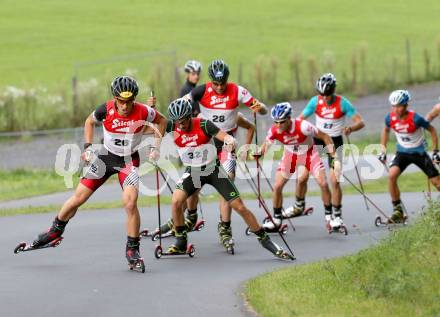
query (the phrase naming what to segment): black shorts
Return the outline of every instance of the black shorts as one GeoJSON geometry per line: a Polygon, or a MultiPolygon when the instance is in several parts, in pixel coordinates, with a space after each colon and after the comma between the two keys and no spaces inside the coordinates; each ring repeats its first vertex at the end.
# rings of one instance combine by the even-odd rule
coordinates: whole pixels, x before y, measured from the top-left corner
{"type": "Polygon", "coordinates": [[[121,188],[125,189],[125,186],[131,185],[137,187],[139,183],[139,177],[137,168],[139,167],[140,161],[138,152],[133,153],[131,156],[123,157],[119,156],[107,151],[105,148],[102,148],[99,153],[96,160],[95,160],[88,166],[86,174],[81,180],[81,184],[94,191],[100,187],[108,178],[114,174],[118,174],[118,177],[121,188]]]}
{"type": "Polygon", "coordinates": [[[187,167],[180,180],[176,183],[176,188],[185,191],[189,197],[190,196],[206,184],[211,184],[225,200],[229,202],[239,197],[240,195],[238,190],[228,176],[226,172],[219,162],[216,163],[204,168],[187,167]]]}
{"type": "Polygon", "coordinates": [[[429,178],[435,177],[439,175],[438,170],[437,170],[428,154],[425,152],[421,154],[415,153],[410,154],[408,153],[397,152],[390,165],[390,167],[395,166],[399,167],[401,173],[412,163],[419,167],[429,178]]]}
{"type": "MultiPolygon", "coordinates": [[[[343,139],[342,135],[335,137],[331,137],[334,144],[337,155],[340,159],[342,162],[342,156],[343,144],[343,139]]],[[[314,144],[319,147],[318,148],[320,156],[324,155],[322,154],[327,154],[328,156],[328,163],[330,167],[330,154],[326,151],[325,147],[325,143],[321,140],[316,138],[314,138],[314,144]]]]}

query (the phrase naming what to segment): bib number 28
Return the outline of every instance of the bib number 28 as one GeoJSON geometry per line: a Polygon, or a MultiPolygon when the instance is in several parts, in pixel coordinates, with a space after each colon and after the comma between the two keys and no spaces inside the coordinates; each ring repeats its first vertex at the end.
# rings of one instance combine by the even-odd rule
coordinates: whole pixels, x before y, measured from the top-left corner
{"type": "Polygon", "coordinates": [[[213,115],[212,120],[214,122],[225,122],[225,116],[223,115],[213,115]]]}
{"type": "Polygon", "coordinates": [[[124,147],[129,145],[129,140],[125,139],[114,139],[114,144],[117,146],[124,146],[124,147]]]}

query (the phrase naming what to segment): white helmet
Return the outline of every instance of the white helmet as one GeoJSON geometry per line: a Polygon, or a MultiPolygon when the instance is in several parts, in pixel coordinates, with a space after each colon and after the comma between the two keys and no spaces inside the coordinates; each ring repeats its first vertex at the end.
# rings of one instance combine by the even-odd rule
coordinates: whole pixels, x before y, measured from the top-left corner
{"type": "Polygon", "coordinates": [[[200,62],[193,60],[188,60],[184,67],[185,72],[189,73],[193,72],[200,73],[202,69],[202,66],[200,62]]]}
{"type": "Polygon", "coordinates": [[[389,97],[389,101],[392,106],[399,105],[407,105],[411,98],[410,93],[406,90],[396,90],[392,92],[389,97]]]}

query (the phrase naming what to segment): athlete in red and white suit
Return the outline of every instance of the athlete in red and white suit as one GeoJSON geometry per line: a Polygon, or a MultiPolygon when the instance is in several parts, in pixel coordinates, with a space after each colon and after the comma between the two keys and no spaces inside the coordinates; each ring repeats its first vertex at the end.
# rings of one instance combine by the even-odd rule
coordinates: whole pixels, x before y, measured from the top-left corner
{"type": "MultiPolygon", "coordinates": [[[[225,80],[221,81],[211,77],[211,82],[196,87],[186,97],[199,104],[200,116],[212,122],[222,130],[231,135],[235,136],[238,126],[237,122],[248,131],[246,138],[246,143],[241,150],[241,158],[246,159],[249,148],[249,145],[252,141],[254,127],[238,112],[240,104],[243,104],[254,112],[263,115],[267,113],[266,106],[253,97],[245,87],[227,81],[227,75],[225,80]]],[[[220,198],[220,214],[221,222],[219,228],[220,240],[228,240],[232,235],[232,231],[230,226],[232,209],[223,198],[220,198]],[[228,238],[222,237],[222,232],[227,232],[228,238]]],[[[231,153],[222,149],[223,144],[215,140],[215,144],[217,148],[220,161],[222,165],[232,180],[235,180],[236,157],[235,153],[231,153]]],[[[194,205],[195,196],[189,198],[189,205],[194,205]]]]}
{"type": "MultiPolygon", "coordinates": [[[[47,233],[40,234],[38,239],[34,241],[34,245],[43,245],[56,238],[62,234],[67,223],[76,213],[79,207],[85,203],[94,192],[113,174],[117,174],[123,193],[122,199],[127,216],[126,228],[127,232],[127,260],[139,259],[139,237],[140,217],[137,205],[139,175],[138,177],[139,156],[137,149],[140,143],[145,125],[149,122],[158,124],[159,133],[163,136],[166,128],[166,120],[160,113],[153,109],[154,97],[149,98],[147,105],[134,101],[138,91],[136,80],[126,76],[116,77],[112,84],[112,90],[115,98],[98,107],[85,121],[85,141],[82,159],[89,163],[87,172],[78,185],[73,195],[64,203],[55,220],[53,225],[47,233]],[[104,147],[96,157],[91,149],[94,133],[94,125],[98,122],[103,122],[104,138],[104,147]]],[[[150,159],[158,159],[158,151],[151,152],[150,159]]],[[[160,145],[160,138],[156,138],[156,144],[160,145]]]]}
{"type": "MultiPolygon", "coordinates": [[[[284,145],[284,153],[276,172],[274,189],[273,194],[273,203],[275,224],[280,225],[283,217],[287,218],[300,215],[295,213],[282,215],[282,209],[283,199],[282,192],[291,175],[297,171],[299,166],[302,166],[312,173],[321,189],[322,199],[326,213],[331,215],[331,194],[326,179],[324,166],[317,150],[314,146],[313,138],[318,138],[333,149],[330,154],[334,159],[335,153],[333,143],[329,136],[316,128],[313,124],[300,118],[292,119],[289,115],[281,120],[276,120],[273,126],[269,130],[265,142],[263,143],[261,151],[263,155],[267,152],[268,147],[277,141],[284,145]]],[[[264,225],[266,229],[273,229],[274,225],[271,221],[264,225]]],[[[297,174],[301,174],[301,169],[297,174]]],[[[278,104],[284,105],[289,103],[278,104]]]]}

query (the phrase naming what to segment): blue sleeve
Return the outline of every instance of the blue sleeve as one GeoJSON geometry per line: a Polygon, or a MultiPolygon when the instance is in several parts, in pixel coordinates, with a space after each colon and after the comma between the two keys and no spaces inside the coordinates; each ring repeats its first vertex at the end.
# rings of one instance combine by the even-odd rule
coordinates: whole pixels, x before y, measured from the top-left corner
{"type": "Polygon", "coordinates": [[[304,109],[302,113],[303,117],[307,118],[308,117],[315,113],[316,108],[318,100],[318,96],[313,96],[315,97],[312,97],[304,109]]]}
{"type": "Polygon", "coordinates": [[[342,97],[341,101],[341,105],[342,111],[348,118],[352,118],[357,112],[356,110],[352,105],[349,100],[344,97],[342,97]]]}
{"type": "Polygon", "coordinates": [[[426,119],[419,115],[420,114],[415,113],[414,116],[414,122],[417,128],[422,127],[425,129],[427,129],[428,128],[430,124],[426,119]]]}
{"type": "Polygon", "coordinates": [[[390,127],[390,123],[391,119],[390,114],[387,114],[386,118],[385,116],[385,124],[389,129],[390,127]]]}

